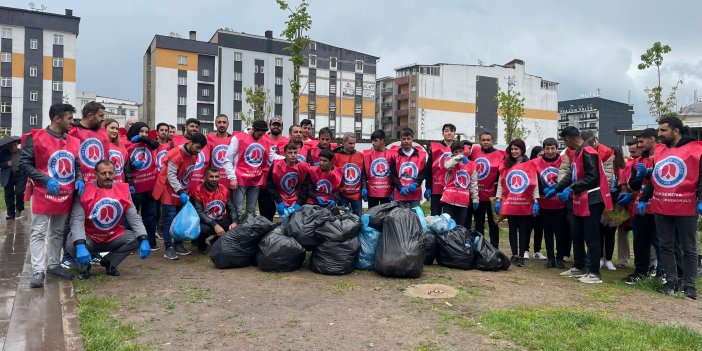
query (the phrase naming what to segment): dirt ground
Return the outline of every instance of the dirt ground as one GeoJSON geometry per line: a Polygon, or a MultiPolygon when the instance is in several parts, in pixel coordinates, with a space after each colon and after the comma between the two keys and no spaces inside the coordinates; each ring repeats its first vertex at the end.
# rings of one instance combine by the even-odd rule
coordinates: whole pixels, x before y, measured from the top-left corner
{"type": "MultiPolygon", "coordinates": [[[[531,306],[578,306],[609,311],[616,316],[626,316],[645,321],[683,324],[702,331],[702,303],[685,298],[676,298],[626,286],[617,281],[632,269],[603,273],[605,284],[587,285],[557,275],[561,270],[543,268],[543,261],[531,259],[524,268],[512,267],[506,272],[459,271],[437,266],[427,266],[421,278],[417,280],[384,278],[373,272],[358,271],[346,276],[324,276],[313,273],[306,268],[290,273],[265,273],[255,267],[225,270],[215,269],[207,256],[194,253],[177,261],[164,260],[162,251],[156,251],[150,259],[140,261],[135,254],[120,267],[122,276],[95,283],[95,294],[113,297],[122,305],[115,317],[140,329],[140,336],[134,341],[153,350],[464,350],[522,349],[509,342],[492,338],[473,318],[492,308],[531,306]],[[458,289],[458,295],[451,299],[427,300],[405,296],[403,292],[408,286],[422,283],[442,283],[458,289]]],[[[102,276],[104,270],[99,268],[93,272],[102,276]]]]}

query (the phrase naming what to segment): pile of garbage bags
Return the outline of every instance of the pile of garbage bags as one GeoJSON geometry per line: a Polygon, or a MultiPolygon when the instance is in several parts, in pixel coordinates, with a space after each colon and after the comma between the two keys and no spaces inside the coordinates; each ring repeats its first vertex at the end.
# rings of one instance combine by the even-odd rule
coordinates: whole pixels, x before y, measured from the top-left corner
{"type": "Polygon", "coordinates": [[[210,258],[213,262],[216,268],[222,269],[247,267],[255,263],[255,258],[258,250],[259,242],[263,236],[270,232],[276,226],[263,216],[257,216],[239,225],[235,228],[227,232],[213,244],[210,253],[210,258]]]}

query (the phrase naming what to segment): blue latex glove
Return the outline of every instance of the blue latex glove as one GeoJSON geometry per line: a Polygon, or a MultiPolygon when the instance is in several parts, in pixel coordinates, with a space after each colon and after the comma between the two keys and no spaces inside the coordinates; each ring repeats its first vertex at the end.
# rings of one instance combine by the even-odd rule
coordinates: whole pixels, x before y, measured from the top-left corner
{"type": "Polygon", "coordinates": [[[564,202],[564,203],[567,202],[572,192],[571,188],[566,188],[558,195],[559,201],[564,202]]]}
{"type": "Polygon", "coordinates": [[[555,185],[551,185],[544,190],[545,197],[548,199],[550,199],[557,195],[556,187],[555,185]]]}
{"type": "Polygon", "coordinates": [[[408,191],[411,193],[415,192],[417,189],[417,184],[415,183],[411,183],[408,188],[408,191]]]}
{"type": "Polygon", "coordinates": [[[282,217],[287,215],[287,208],[285,205],[285,203],[281,202],[276,206],[278,214],[282,217]]]}
{"type": "Polygon", "coordinates": [[[470,161],[469,160],[467,156],[463,156],[463,159],[462,160],[464,164],[466,164],[470,161]]]}
{"type": "Polygon", "coordinates": [[[478,209],[479,205],[479,202],[473,202],[473,209],[474,211],[478,209]]]}
{"type": "Polygon", "coordinates": [[[407,188],[406,187],[402,187],[400,190],[401,195],[403,196],[407,196],[409,192],[407,188]]]}
{"type": "Polygon", "coordinates": [[[497,215],[501,214],[500,213],[501,206],[501,202],[500,201],[496,201],[498,202],[495,202],[494,206],[494,210],[497,215]]]}
{"type": "Polygon", "coordinates": [[[182,205],[185,205],[189,200],[189,196],[184,192],[179,195],[179,199],[182,205]]]}
{"type": "Polygon", "coordinates": [[[333,200],[329,200],[327,203],[327,207],[334,207],[336,206],[336,202],[333,200]]]}
{"type": "Polygon", "coordinates": [[[637,163],[635,166],[636,174],[636,179],[639,180],[639,181],[644,179],[647,174],[649,170],[645,165],[641,163],[637,163]]]}
{"type": "Polygon", "coordinates": [[[535,217],[539,215],[539,213],[540,207],[538,202],[534,202],[533,207],[533,216],[535,217]]]}
{"type": "Polygon", "coordinates": [[[639,216],[643,216],[646,214],[647,202],[641,201],[640,200],[637,206],[637,213],[639,216]]]}
{"type": "Polygon", "coordinates": [[[77,180],[75,183],[75,189],[77,192],[80,198],[81,195],[82,196],[85,190],[85,184],[83,180],[77,180]]]}
{"type": "Polygon", "coordinates": [[[431,197],[432,193],[431,189],[429,188],[427,188],[424,192],[424,196],[425,200],[429,201],[431,197]]]}
{"type": "Polygon", "coordinates": [[[136,135],[129,140],[133,143],[136,143],[140,141],[141,137],[142,136],[138,134],[136,135]]]}
{"type": "Polygon", "coordinates": [[[618,199],[617,197],[616,203],[620,205],[625,207],[628,206],[633,199],[633,195],[631,193],[627,193],[626,192],[619,194],[618,199]]]}
{"type": "Polygon", "coordinates": [[[697,214],[700,215],[702,214],[702,201],[698,201],[697,206],[697,214]]]}
{"type": "Polygon", "coordinates": [[[79,263],[85,265],[90,265],[91,261],[91,256],[85,245],[86,244],[80,244],[76,245],[76,258],[79,263]]]}
{"type": "Polygon", "coordinates": [[[141,242],[139,250],[139,256],[141,259],[145,259],[150,256],[151,249],[150,245],[148,241],[148,240],[145,239],[141,241],[141,242]]]}
{"type": "Polygon", "coordinates": [[[322,198],[324,197],[318,196],[316,199],[319,205],[321,206],[325,206],[327,205],[327,201],[326,201],[322,198]]]}
{"type": "Polygon", "coordinates": [[[129,188],[131,194],[134,194],[135,192],[135,187],[132,185],[130,185],[129,188]]]}
{"type": "Polygon", "coordinates": [[[60,186],[57,180],[53,178],[51,178],[46,182],[45,186],[47,190],[47,192],[51,195],[58,195],[60,190],[60,186]]]}
{"type": "Polygon", "coordinates": [[[293,204],[295,205],[291,206],[290,210],[291,210],[290,214],[297,212],[299,209],[300,211],[301,206],[297,204],[293,204]]]}
{"type": "Polygon", "coordinates": [[[311,165],[316,166],[320,166],[320,162],[315,162],[311,165]]]}
{"type": "Polygon", "coordinates": [[[137,169],[140,169],[144,167],[145,166],[145,162],[140,160],[135,160],[132,162],[132,166],[137,169]]]}
{"type": "Polygon", "coordinates": [[[389,197],[389,201],[392,202],[394,201],[394,193],[391,193],[389,197]]]}
{"type": "Polygon", "coordinates": [[[362,197],[363,201],[367,202],[368,200],[368,192],[366,188],[363,188],[362,191],[362,197]]]}

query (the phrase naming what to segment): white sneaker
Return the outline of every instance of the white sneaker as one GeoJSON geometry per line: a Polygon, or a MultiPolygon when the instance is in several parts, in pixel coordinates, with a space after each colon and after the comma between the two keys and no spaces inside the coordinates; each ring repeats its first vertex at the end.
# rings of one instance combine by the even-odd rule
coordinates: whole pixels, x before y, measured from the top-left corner
{"type": "Polygon", "coordinates": [[[525,259],[529,259],[529,251],[525,251],[524,254],[523,258],[525,259]]]}
{"type": "Polygon", "coordinates": [[[586,274],[585,272],[577,268],[573,267],[568,270],[561,273],[559,274],[562,276],[578,278],[585,276],[586,274]]]}
{"type": "Polygon", "coordinates": [[[605,266],[605,259],[601,258],[600,263],[600,268],[604,268],[605,266]]]}
{"type": "Polygon", "coordinates": [[[568,262],[569,258],[569,256],[564,256],[563,259],[564,262],[568,262]]]}
{"type": "Polygon", "coordinates": [[[534,258],[537,259],[541,260],[545,260],[548,258],[545,256],[540,252],[536,252],[534,255],[534,258]]]}
{"type": "Polygon", "coordinates": [[[588,274],[583,276],[579,278],[579,281],[583,283],[592,284],[602,283],[602,279],[598,276],[594,274],[590,273],[588,274]]]}
{"type": "Polygon", "coordinates": [[[605,266],[608,270],[615,271],[616,271],[616,268],[612,262],[613,261],[607,261],[605,262],[605,266]]]}

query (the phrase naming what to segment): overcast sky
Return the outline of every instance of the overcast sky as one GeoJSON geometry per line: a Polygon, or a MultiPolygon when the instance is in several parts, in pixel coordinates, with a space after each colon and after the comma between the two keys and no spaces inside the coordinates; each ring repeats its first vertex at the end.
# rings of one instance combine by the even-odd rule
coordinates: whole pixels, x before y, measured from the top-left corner
{"type": "MultiPolygon", "coordinates": [[[[394,74],[394,68],[413,63],[431,64],[440,62],[474,64],[481,60],[486,64],[503,64],[514,58],[525,60],[527,72],[559,83],[559,100],[571,99],[600,88],[604,98],[626,102],[629,90],[635,110],[635,123],[651,123],[643,89],[656,83],[655,70],[641,72],[637,68],[641,54],[657,40],[670,45],[673,51],[665,57],[662,74],[665,91],[678,79],[685,81],[678,93],[679,105],[692,103],[694,91],[702,98],[702,2],[696,1],[490,1],[470,1],[312,0],[310,11],[313,23],[309,34],[314,40],[378,56],[378,77],[394,74]]],[[[142,101],[142,61],[145,50],[155,34],[177,32],[186,38],[189,30],[196,30],[200,40],[208,40],[218,28],[230,27],[237,31],[261,35],[269,28],[279,37],[286,17],[273,0],[227,1],[188,1],[180,0],[158,1],[44,1],[48,12],[61,13],[70,7],[81,20],[78,42],[78,90],[142,101]]],[[[5,0],[4,6],[27,8],[29,1],[5,0]]]]}

